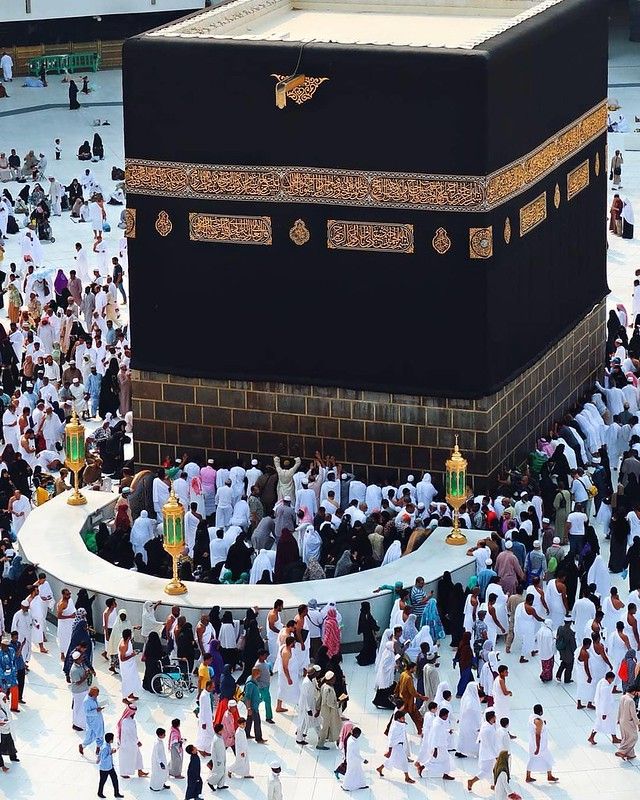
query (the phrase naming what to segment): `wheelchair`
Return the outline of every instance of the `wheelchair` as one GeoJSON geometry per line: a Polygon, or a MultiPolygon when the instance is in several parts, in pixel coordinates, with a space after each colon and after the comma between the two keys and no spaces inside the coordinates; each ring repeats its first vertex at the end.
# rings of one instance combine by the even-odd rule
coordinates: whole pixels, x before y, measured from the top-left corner
{"type": "Polygon", "coordinates": [[[190,694],[194,692],[196,687],[191,680],[188,663],[186,659],[176,658],[170,658],[168,664],[162,664],[162,671],[153,677],[151,684],[152,688],[155,693],[162,696],[167,697],[173,696],[178,699],[182,698],[187,691],[190,694]]]}

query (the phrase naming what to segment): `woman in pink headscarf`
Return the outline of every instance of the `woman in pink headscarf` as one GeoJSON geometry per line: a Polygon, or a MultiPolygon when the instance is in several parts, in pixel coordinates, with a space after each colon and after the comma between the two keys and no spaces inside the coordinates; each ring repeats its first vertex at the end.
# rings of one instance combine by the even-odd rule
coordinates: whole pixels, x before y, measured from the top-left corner
{"type": "Polygon", "coordinates": [[[324,621],[322,641],[327,648],[329,659],[340,653],[341,643],[340,629],[338,624],[336,611],[334,608],[330,608],[324,621]]]}

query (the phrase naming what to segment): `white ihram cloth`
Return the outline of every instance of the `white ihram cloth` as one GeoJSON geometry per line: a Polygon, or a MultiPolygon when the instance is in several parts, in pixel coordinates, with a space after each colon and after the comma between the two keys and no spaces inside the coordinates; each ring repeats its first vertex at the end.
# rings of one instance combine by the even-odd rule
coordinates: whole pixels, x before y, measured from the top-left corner
{"type": "MultiPolygon", "coordinates": [[[[119,654],[118,656],[121,679],[121,685],[122,697],[126,698],[130,695],[139,696],[142,688],[141,682],[137,666],[137,656],[123,661],[119,654]]],[[[131,640],[129,640],[125,655],[130,656],[133,652],[133,648],[131,640]]]]}

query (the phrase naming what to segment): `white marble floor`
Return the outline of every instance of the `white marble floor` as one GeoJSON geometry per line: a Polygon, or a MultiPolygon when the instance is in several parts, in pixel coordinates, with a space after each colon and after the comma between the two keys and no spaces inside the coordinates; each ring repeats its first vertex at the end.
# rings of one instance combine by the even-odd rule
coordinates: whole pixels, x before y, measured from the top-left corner
{"type": "MultiPolygon", "coordinates": [[[[540,684],[538,660],[520,666],[517,654],[506,655],[501,644],[501,660],[510,667],[509,685],[513,692],[511,728],[518,738],[513,742],[513,787],[527,800],[570,798],[583,800],[636,798],[640,781],[640,762],[624,764],[614,756],[615,747],[600,735],[597,748],[587,743],[594,712],[575,710],[575,685],[540,684]],[[527,720],[534,702],[544,705],[559,784],[550,787],[541,775],[535,785],[524,784],[524,772],[527,756],[527,720]]],[[[25,695],[27,703],[12,724],[21,762],[12,765],[9,773],[0,776],[0,796],[11,798],[49,797],[53,800],[71,797],[88,798],[96,792],[97,768],[90,757],[82,758],[76,749],[81,736],[71,730],[70,694],[62,676],[53,640],[50,655],[33,654],[25,695]]],[[[283,764],[284,800],[326,800],[344,795],[332,772],[337,763],[337,751],[319,752],[314,747],[302,748],[295,744],[293,714],[276,715],[277,725],[264,725],[269,742],[266,747],[250,742],[250,758],[255,781],[232,779],[227,796],[235,798],[264,797],[270,761],[275,757],[283,764]]],[[[454,760],[456,782],[444,784],[441,780],[417,780],[415,786],[406,787],[400,774],[388,771],[386,779],[380,779],[374,771],[387,744],[383,732],[389,715],[372,707],[374,667],[358,668],[353,655],[345,657],[345,665],[350,697],[347,715],[363,729],[370,787],[356,794],[365,800],[397,800],[404,797],[467,798],[466,780],[477,767],[476,759],[454,760]]],[[[149,763],[155,727],[169,727],[172,716],[181,718],[183,735],[192,742],[197,731],[192,699],[165,699],[143,693],[139,702],[138,725],[146,767],[149,763]]],[[[107,671],[105,661],[98,656],[95,661],[98,672],[97,684],[106,700],[105,718],[107,730],[114,730],[120,712],[119,679],[107,671]]],[[[147,798],[149,794],[148,780],[135,778],[121,783],[128,798],[147,798]]],[[[458,673],[451,666],[452,650],[446,644],[442,647],[441,674],[455,688],[458,673]]],[[[167,797],[182,797],[184,782],[171,779],[167,797]]],[[[471,795],[489,798],[492,793],[485,782],[477,783],[471,795]]],[[[223,602],[219,591],[212,589],[212,603],[223,602]]],[[[454,701],[454,717],[457,721],[458,701],[454,701]]]]}

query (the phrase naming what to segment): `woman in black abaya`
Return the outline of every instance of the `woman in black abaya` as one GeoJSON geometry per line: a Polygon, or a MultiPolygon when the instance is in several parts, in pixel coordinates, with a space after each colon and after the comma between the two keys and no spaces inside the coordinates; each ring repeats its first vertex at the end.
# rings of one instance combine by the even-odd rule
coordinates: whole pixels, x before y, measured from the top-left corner
{"type": "Polygon", "coordinates": [[[608,565],[609,571],[614,574],[619,574],[625,569],[627,549],[627,540],[629,529],[629,524],[624,515],[619,513],[617,509],[613,512],[610,527],[611,536],[610,543],[610,553],[608,565]]]}
{"type": "Polygon", "coordinates": [[[112,358],[106,370],[101,382],[99,397],[99,416],[104,420],[108,412],[115,416],[119,406],[119,385],[118,376],[119,368],[117,359],[112,358]]]}
{"type": "Polygon", "coordinates": [[[363,641],[362,648],[356,657],[357,663],[361,666],[367,666],[375,663],[376,657],[377,646],[375,634],[379,631],[379,626],[371,614],[370,603],[366,601],[361,603],[361,607],[358,624],[358,634],[363,636],[363,641]]]}
{"type": "Polygon", "coordinates": [[[69,83],[68,93],[69,99],[69,110],[76,110],[80,108],[80,104],[77,99],[78,95],[78,89],[77,85],[72,78],[69,83]]]}

